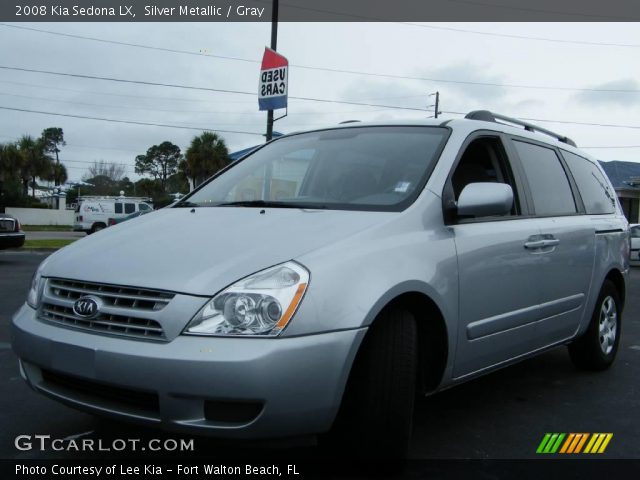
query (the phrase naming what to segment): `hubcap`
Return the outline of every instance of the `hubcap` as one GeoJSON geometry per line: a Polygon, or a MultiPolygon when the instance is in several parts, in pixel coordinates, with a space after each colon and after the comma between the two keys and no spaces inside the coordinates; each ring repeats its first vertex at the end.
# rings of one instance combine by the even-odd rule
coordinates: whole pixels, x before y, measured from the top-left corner
{"type": "Polygon", "coordinates": [[[617,333],[617,309],[615,301],[611,296],[606,296],[602,302],[600,311],[599,324],[599,340],[602,351],[605,355],[610,354],[614,347],[617,333]]]}

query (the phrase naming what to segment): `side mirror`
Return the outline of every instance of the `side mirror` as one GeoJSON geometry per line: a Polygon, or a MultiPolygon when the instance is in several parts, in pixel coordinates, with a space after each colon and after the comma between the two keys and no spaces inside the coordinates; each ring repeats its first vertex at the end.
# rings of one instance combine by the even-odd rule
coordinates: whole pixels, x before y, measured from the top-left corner
{"type": "Polygon", "coordinates": [[[464,216],[483,217],[487,216],[504,215],[511,211],[513,203],[513,192],[511,186],[503,183],[471,183],[464,187],[459,197],[457,204],[457,216],[464,216]]]}

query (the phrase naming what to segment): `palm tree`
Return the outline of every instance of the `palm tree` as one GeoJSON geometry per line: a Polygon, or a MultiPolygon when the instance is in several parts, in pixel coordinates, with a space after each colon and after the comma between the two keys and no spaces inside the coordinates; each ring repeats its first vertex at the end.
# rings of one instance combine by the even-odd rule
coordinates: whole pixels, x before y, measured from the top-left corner
{"type": "Polygon", "coordinates": [[[185,155],[185,160],[181,162],[180,168],[188,178],[193,180],[195,187],[215,173],[229,164],[228,151],[224,140],[213,132],[203,132],[201,135],[194,137],[185,155]]]}
{"type": "Polygon", "coordinates": [[[32,197],[35,198],[36,177],[41,177],[45,178],[50,174],[51,170],[52,159],[45,153],[45,146],[42,139],[34,139],[28,135],[23,135],[18,142],[18,148],[23,161],[22,167],[20,172],[20,176],[23,184],[23,190],[24,196],[28,196],[28,185],[30,180],[32,183],[32,197]]]}
{"type": "Polygon", "coordinates": [[[0,180],[5,181],[16,177],[16,173],[20,170],[22,159],[17,146],[15,143],[10,143],[6,144],[0,144],[0,180]]]}
{"type": "Polygon", "coordinates": [[[51,162],[51,169],[48,174],[42,178],[49,181],[53,181],[55,186],[63,185],[68,179],[68,175],[67,170],[64,164],[51,162]]]}
{"type": "MultiPolygon", "coordinates": [[[[60,166],[58,153],[60,152],[59,145],[66,145],[64,138],[63,129],[58,127],[51,127],[43,130],[41,137],[44,147],[45,152],[50,153],[55,153],[56,166],[60,166]]],[[[61,184],[58,180],[58,176],[54,175],[53,179],[56,187],[61,184]]]]}

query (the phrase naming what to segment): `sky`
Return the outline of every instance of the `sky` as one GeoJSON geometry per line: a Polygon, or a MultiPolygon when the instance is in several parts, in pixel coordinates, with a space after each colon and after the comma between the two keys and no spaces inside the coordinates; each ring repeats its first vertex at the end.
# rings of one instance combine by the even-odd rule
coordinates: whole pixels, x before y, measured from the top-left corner
{"type": "MultiPolygon", "coordinates": [[[[441,118],[457,118],[474,109],[487,109],[514,117],[535,119],[534,123],[572,138],[578,146],[600,160],[640,161],[640,30],[637,23],[280,23],[278,31],[278,51],[290,60],[289,96],[333,101],[331,103],[289,98],[288,116],[275,123],[275,130],[285,133],[333,125],[346,120],[423,119],[433,114],[433,92],[440,92],[441,118]]],[[[205,129],[220,132],[231,152],[263,142],[267,112],[259,112],[257,96],[260,63],[265,46],[270,42],[270,23],[15,23],[0,25],[0,66],[211,89],[239,91],[243,94],[52,75],[0,68],[0,107],[43,112],[47,114],[0,109],[0,143],[12,142],[25,134],[37,136],[47,127],[62,127],[67,145],[61,148],[60,159],[67,167],[71,181],[79,181],[94,160],[125,164],[125,175],[134,180],[140,178],[134,171],[135,157],[153,145],[169,140],[185,151],[193,138],[205,129]],[[52,113],[169,125],[173,127],[130,124],[48,115],[52,113]],[[61,36],[32,29],[77,36],[61,36]],[[97,41],[79,37],[89,37],[121,44],[97,41]]]]}

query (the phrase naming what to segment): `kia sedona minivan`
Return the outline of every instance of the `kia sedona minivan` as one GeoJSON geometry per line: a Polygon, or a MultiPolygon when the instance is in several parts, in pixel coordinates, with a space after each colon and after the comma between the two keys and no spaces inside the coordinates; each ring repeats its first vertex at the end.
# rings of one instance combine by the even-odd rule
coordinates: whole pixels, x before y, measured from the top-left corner
{"type": "Polygon", "coordinates": [[[258,438],[314,435],[337,431],[349,446],[362,452],[403,455],[410,440],[415,396],[433,393],[561,345],[567,345],[572,362],[580,369],[603,370],[613,363],[619,346],[629,264],[629,228],[611,185],[599,165],[568,138],[522,121],[479,110],[463,119],[351,124],[279,137],[226,168],[172,207],[117,225],[56,252],[39,265],[25,303],[13,317],[13,348],[19,357],[22,376],[34,390],[73,407],[100,415],[182,431],[231,438],[258,438]]]}

